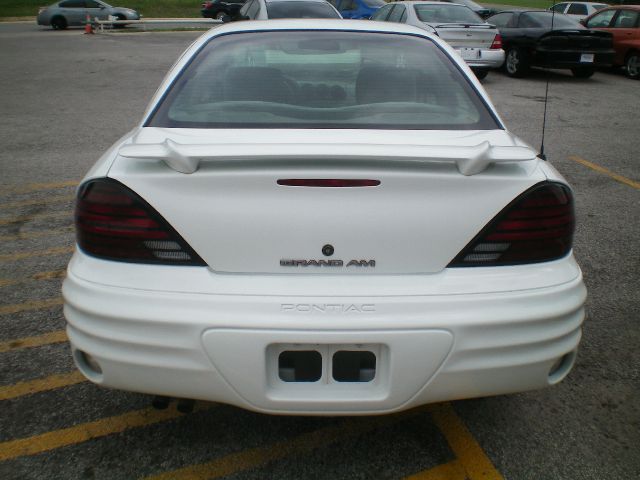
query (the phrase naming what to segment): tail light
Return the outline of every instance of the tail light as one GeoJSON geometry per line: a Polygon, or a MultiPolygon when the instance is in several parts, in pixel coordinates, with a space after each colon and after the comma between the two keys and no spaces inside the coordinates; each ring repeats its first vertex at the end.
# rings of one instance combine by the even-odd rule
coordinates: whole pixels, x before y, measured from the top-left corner
{"type": "Polygon", "coordinates": [[[276,184],[283,186],[310,187],[368,187],[381,185],[379,180],[365,179],[278,179],[276,184]]]}
{"type": "Polygon", "coordinates": [[[501,35],[499,33],[495,35],[492,45],[491,45],[490,49],[501,49],[503,48],[502,39],[501,35]]]}
{"type": "Polygon", "coordinates": [[[207,266],[204,262],[182,238],[153,207],[131,190],[115,180],[104,178],[89,181],[81,186],[78,195],[75,212],[76,234],[79,248],[88,254],[100,258],[125,262],[176,265],[207,266]]]}
{"type": "Polygon", "coordinates": [[[531,188],[516,199],[501,212],[468,244],[448,266],[451,267],[516,265],[549,261],[560,258],[568,254],[572,247],[572,240],[575,223],[572,193],[568,187],[558,183],[544,182],[531,188]]]}

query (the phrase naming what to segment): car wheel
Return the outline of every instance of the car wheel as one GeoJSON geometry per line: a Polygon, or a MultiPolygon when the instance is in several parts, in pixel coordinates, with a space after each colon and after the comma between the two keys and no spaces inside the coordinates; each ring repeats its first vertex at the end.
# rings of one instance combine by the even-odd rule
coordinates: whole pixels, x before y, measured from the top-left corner
{"type": "Polygon", "coordinates": [[[51,19],[51,25],[54,30],[63,30],[67,28],[67,22],[65,18],[60,16],[56,16],[51,19]]]}
{"type": "Polygon", "coordinates": [[[474,74],[475,74],[476,78],[480,80],[484,79],[488,75],[489,71],[488,69],[472,69],[474,74]]]}
{"type": "Polygon", "coordinates": [[[222,20],[222,18],[226,15],[228,15],[223,11],[219,11],[221,12],[216,13],[214,18],[217,20],[222,20]]]}
{"type": "Polygon", "coordinates": [[[593,68],[572,68],[571,70],[573,75],[577,78],[590,78],[595,72],[593,68]]]}
{"type": "Polygon", "coordinates": [[[507,52],[505,62],[505,69],[508,76],[520,78],[523,77],[529,72],[529,63],[525,53],[518,48],[509,48],[507,52]]]}
{"type": "Polygon", "coordinates": [[[640,79],[640,52],[634,51],[628,54],[625,62],[626,74],[629,78],[636,79],[640,79]]]}

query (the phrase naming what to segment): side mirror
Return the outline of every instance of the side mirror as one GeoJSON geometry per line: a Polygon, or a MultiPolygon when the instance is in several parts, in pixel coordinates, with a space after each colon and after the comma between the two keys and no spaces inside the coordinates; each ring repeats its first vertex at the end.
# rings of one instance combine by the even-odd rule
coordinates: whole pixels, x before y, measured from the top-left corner
{"type": "Polygon", "coordinates": [[[581,19],[580,18],[579,23],[582,25],[586,27],[586,23],[585,19],[581,19]]]}

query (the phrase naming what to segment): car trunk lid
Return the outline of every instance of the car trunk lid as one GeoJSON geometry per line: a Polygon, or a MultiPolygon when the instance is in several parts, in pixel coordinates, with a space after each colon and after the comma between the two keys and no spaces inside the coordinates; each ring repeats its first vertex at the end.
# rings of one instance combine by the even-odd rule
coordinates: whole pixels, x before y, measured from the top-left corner
{"type": "Polygon", "coordinates": [[[164,159],[117,157],[108,175],[132,188],[156,209],[180,234],[214,271],[231,273],[384,274],[437,272],[442,270],[494,215],[520,193],[544,178],[533,159],[495,165],[476,175],[462,175],[455,161],[420,161],[395,154],[366,156],[354,154],[354,146],[377,144],[383,152],[401,151],[408,146],[419,148],[461,148],[487,144],[491,147],[527,148],[504,130],[477,132],[287,130],[286,135],[276,130],[264,131],[199,130],[144,128],[126,148],[157,146],[167,142],[210,150],[209,157],[202,159],[194,173],[186,174],[169,167],[164,159]],[[298,146],[295,155],[278,156],[276,152],[283,143],[298,146]],[[216,145],[222,150],[237,148],[242,154],[215,159],[216,145]],[[374,180],[375,186],[338,185],[340,180],[374,180]],[[330,145],[345,155],[322,156],[318,145],[330,145]],[[299,186],[291,180],[324,180],[326,185],[299,186]]]}

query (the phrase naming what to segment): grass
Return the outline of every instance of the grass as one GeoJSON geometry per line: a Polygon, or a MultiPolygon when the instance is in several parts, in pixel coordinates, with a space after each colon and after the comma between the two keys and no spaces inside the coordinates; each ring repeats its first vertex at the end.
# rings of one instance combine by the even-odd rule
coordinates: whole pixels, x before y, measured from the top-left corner
{"type": "MultiPolygon", "coordinates": [[[[111,5],[130,8],[138,11],[145,17],[191,18],[197,18],[201,17],[200,11],[202,0],[104,0],[111,5]]],[[[39,7],[51,5],[56,0],[0,0],[0,18],[15,17],[33,17],[37,16],[39,7]]]]}

